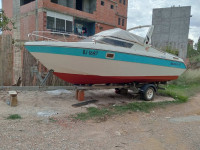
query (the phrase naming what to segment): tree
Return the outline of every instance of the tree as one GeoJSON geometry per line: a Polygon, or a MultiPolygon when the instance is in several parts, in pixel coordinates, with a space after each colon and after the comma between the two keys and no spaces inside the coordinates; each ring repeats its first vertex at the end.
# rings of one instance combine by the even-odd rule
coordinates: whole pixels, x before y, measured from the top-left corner
{"type": "Polygon", "coordinates": [[[14,24],[11,19],[10,19],[6,16],[4,11],[1,9],[0,10],[0,32],[8,30],[11,31],[12,30],[11,27],[14,27],[14,24]]]}
{"type": "Polygon", "coordinates": [[[197,45],[197,51],[200,52],[200,36],[198,40],[196,47],[197,45]]]}
{"type": "Polygon", "coordinates": [[[194,49],[193,48],[192,46],[188,44],[187,51],[187,57],[189,58],[199,55],[199,51],[198,51],[194,49]]]}

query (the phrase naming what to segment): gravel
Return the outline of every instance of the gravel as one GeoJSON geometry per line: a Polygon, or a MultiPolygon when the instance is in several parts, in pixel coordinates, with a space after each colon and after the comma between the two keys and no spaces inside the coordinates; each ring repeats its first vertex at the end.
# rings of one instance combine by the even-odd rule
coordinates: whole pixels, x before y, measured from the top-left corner
{"type": "MultiPolygon", "coordinates": [[[[59,95],[51,95],[45,92],[20,92],[18,95],[19,105],[16,107],[11,107],[6,104],[6,99],[9,98],[6,92],[0,92],[0,150],[24,150],[28,149],[39,150],[47,149],[52,150],[100,150],[104,149],[115,150],[128,150],[132,149],[143,150],[175,150],[179,149],[184,150],[199,150],[200,146],[199,140],[200,138],[200,123],[199,119],[200,111],[200,102],[199,100],[200,94],[193,98],[187,103],[167,107],[166,109],[161,108],[153,110],[149,113],[135,112],[112,116],[103,121],[90,120],[86,121],[82,121],[72,120],[69,116],[78,112],[85,112],[86,108],[81,107],[77,108],[72,107],[71,105],[78,102],[74,98],[75,91],[70,92],[72,93],[63,93],[59,95]],[[22,119],[16,120],[7,120],[6,117],[10,114],[18,114],[22,116],[22,119]]],[[[119,95],[115,95],[113,91],[104,93],[104,91],[89,91],[85,94],[87,99],[96,99],[100,101],[96,104],[99,108],[117,103],[131,102],[138,100],[119,95]]],[[[159,97],[159,100],[167,98],[159,97]]]]}

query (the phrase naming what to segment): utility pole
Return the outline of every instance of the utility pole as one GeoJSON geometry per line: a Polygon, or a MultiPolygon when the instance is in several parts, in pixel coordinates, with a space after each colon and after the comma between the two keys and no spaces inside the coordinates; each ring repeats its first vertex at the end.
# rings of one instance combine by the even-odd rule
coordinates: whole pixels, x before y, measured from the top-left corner
{"type": "Polygon", "coordinates": [[[0,76],[1,78],[0,79],[1,85],[0,86],[4,87],[3,86],[3,72],[4,70],[2,58],[3,59],[2,53],[3,55],[2,50],[2,38],[1,40],[0,43],[1,41],[0,54],[0,68],[1,66],[0,73],[1,73],[0,76]]]}
{"type": "MultiPolygon", "coordinates": [[[[35,21],[36,27],[36,31],[38,31],[38,0],[36,0],[35,3],[35,21]]],[[[36,40],[38,40],[38,37],[36,35],[36,40]]],[[[37,32],[36,33],[37,35],[37,32]]]]}

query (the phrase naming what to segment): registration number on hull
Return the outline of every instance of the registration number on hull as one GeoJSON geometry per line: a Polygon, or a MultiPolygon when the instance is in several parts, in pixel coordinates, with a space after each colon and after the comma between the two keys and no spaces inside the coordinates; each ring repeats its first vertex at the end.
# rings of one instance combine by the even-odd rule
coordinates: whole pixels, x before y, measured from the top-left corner
{"type": "Polygon", "coordinates": [[[83,55],[87,55],[94,56],[98,55],[98,51],[96,50],[83,50],[83,55]]]}

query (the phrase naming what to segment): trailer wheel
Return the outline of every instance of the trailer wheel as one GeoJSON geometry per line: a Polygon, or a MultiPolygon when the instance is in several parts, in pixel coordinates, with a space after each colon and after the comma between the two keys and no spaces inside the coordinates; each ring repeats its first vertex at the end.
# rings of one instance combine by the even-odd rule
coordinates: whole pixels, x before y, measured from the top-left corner
{"type": "Polygon", "coordinates": [[[149,101],[153,100],[155,95],[155,91],[153,87],[149,87],[144,91],[143,96],[144,100],[149,101]]]}

